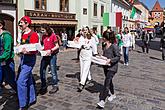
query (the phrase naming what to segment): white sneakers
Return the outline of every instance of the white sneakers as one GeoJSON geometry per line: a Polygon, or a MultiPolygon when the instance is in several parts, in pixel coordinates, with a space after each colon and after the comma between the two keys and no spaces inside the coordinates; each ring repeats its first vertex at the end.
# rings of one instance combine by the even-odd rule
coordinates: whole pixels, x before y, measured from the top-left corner
{"type": "MultiPolygon", "coordinates": [[[[104,108],[105,104],[105,102],[106,101],[102,100],[96,104],[100,107],[103,108],[104,108]]],[[[110,95],[112,96],[108,97],[108,99],[110,102],[116,98],[116,95],[110,95]]]]}
{"type": "Polygon", "coordinates": [[[115,96],[117,95],[111,95],[108,99],[110,102],[117,97],[115,96]]]}
{"type": "Polygon", "coordinates": [[[104,108],[105,104],[105,102],[106,101],[102,100],[96,104],[98,105],[98,106],[102,108],[104,108]]]}

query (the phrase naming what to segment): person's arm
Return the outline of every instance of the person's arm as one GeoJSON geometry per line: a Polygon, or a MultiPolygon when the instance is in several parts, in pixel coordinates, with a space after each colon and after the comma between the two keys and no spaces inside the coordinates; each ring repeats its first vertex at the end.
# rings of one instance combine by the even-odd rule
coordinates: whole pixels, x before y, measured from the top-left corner
{"type": "Polygon", "coordinates": [[[12,44],[13,40],[11,36],[8,34],[4,34],[3,40],[4,46],[4,50],[1,56],[0,57],[0,62],[2,62],[8,60],[11,56],[12,46],[13,48],[12,44]]]}
{"type": "Polygon", "coordinates": [[[117,46],[113,45],[113,53],[115,57],[110,59],[110,63],[113,63],[111,64],[116,63],[120,61],[120,57],[119,48],[117,46]]]}

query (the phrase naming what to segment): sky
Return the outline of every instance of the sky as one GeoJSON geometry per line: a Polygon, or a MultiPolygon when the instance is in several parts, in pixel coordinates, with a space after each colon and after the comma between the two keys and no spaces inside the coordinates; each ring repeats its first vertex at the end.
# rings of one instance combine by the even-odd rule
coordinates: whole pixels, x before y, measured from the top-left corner
{"type": "MultiPolygon", "coordinates": [[[[154,5],[157,0],[139,0],[142,2],[151,10],[152,9],[154,5]]],[[[158,0],[162,8],[165,8],[165,0],[158,0]]]]}

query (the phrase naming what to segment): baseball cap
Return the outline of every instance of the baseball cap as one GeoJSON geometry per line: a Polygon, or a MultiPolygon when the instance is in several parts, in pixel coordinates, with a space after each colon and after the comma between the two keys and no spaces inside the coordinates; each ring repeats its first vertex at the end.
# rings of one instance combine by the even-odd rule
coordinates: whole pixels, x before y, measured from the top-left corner
{"type": "Polygon", "coordinates": [[[28,22],[26,23],[32,24],[31,20],[29,16],[24,16],[19,20],[21,21],[28,22]]]}

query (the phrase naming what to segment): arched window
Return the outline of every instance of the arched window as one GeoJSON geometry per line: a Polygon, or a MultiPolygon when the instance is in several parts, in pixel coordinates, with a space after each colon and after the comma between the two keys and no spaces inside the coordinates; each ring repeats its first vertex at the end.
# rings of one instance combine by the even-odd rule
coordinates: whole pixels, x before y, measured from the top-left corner
{"type": "Polygon", "coordinates": [[[35,9],[38,10],[46,10],[46,0],[35,0],[35,9]]]}
{"type": "Polygon", "coordinates": [[[60,0],[60,11],[63,12],[69,12],[69,0],[60,0]]]}

